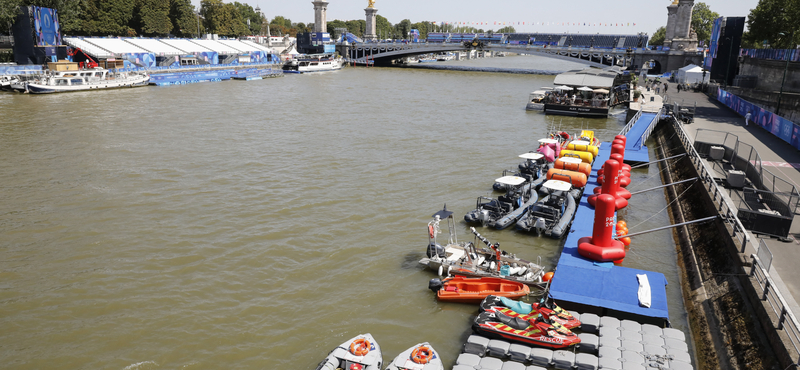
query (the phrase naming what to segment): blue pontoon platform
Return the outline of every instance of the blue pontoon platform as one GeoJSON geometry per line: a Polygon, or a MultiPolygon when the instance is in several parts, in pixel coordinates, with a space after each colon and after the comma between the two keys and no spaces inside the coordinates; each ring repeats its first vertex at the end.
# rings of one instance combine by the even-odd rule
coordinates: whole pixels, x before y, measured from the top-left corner
{"type": "MultiPolygon", "coordinates": [[[[640,322],[650,322],[661,326],[666,324],[669,319],[666,291],[667,280],[665,276],[661,273],[616,266],[611,263],[600,263],[586,259],[578,254],[577,246],[580,238],[592,235],[595,212],[586,199],[598,185],[596,172],[610,156],[610,143],[603,143],[592,168],[592,172],[578,207],[570,232],[567,236],[550,288],[550,294],[559,304],[568,309],[633,319],[640,322]],[[651,308],[640,306],[638,299],[638,283],[637,274],[647,274],[651,290],[651,308]]],[[[628,135],[628,143],[636,141],[628,135]]],[[[653,113],[651,120],[656,119],[653,113]]]]}

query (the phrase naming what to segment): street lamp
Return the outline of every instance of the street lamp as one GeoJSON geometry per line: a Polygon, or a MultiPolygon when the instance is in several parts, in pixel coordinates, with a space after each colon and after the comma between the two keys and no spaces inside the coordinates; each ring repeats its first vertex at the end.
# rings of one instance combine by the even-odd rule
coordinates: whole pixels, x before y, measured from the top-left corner
{"type": "MultiPolygon", "coordinates": [[[[783,90],[789,63],[789,53],[786,53],[786,62],[784,70],[783,75],[777,106],[775,115],[780,115],[780,110],[783,90]]],[[[791,34],[790,41],[791,42],[793,41],[794,33],[794,29],[791,34]]],[[[786,34],[782,32],[778,35],[785,36],[787,35],[786,34]]]]}

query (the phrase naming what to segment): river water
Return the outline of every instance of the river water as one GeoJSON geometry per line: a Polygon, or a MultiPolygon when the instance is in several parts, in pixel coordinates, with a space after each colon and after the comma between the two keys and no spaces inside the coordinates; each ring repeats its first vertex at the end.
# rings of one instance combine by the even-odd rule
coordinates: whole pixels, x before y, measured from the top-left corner
{"type": "MultiPolygon", "coordinates": [[[[0,93],[0,172],[3,198],[0,215],[0,367],[19,369],[312,369],[333,347],[358,333],[369,332],[381,343],[385,362],[415,343],[431,341],[448,367],[454,362],[477,310],[474,306],[438,303],[426,285],[436,275],[417,266],[426,246],[426,222],[446,203],[459,220],[475,205],[476,196],[491,194],[492,180],[519,163],[518,155],[533,149],[552,123],[571,133],[588,126],[603,140],[611,139],[622,127],[625,113],[620,110],[607,119],[555,118],[523,109],[530,90],[552,85],[554,76],[373,68],[347,68],[338,72],[256,81],[239,81],[38,96],[0,93]]],[[[686,329],[671,233],[666,231],[636,237],[625,266],[664,272],[668,279],[672,325],[686,329]]],[[[514,232],[483,229],[482,233],[509,251],[553,267],[558,258],[559,242],[514,232]]],[[[627,217],[631,233],[668,224],[662,191],[634,196],[627,217]]],[[[539,57],[510,57],[451,63],[564,71],[581,65],[539,57]]],[[[660,185],[657,167],[634,171],[632,191],[660,185]]],[[[467,224],[458,222],[459,237],[469,240],[467,224]]]]}

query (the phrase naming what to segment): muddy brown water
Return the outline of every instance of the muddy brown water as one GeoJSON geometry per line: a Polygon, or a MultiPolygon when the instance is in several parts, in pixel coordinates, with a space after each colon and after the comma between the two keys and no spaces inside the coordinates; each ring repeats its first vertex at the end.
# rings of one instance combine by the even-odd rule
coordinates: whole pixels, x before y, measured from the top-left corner
{"type": "MultiPolygon", "coordinates": [[[[0,354],[5,367],[19,369],[205,369],[312,368],[335,346],[358,333],[371,332],[382,346],[385,362],[416,342],[431,341],[448,366],[455,361],[477,307],[436,302],[426,283],[436,274],[421,269],[417,262],[425,253],[427,221],[446,203],[460,221],[479,196],[491,194],[492,180],[519,163],[518,155],[533,149],[553,124],[571,133],[588,127],[606,141],[621,130],[625,114],[621,109],[607,119],[555,118],[524,110],[527,94],[541,86],[551,86],[554,76],[369,68],[348,68],[338,72],[248,82],[241,81],[38,96],[0,93],[0,172],[3,198],[0,208],[0,354]]],[[[668,280],[672,325],[686,329],[671,233],[667,231],[635,237],[626,266],[663,272],[668,280]]],[[[552,267],[557,262],[560,242],[514,232],[483,229],[482,233],[509,251],[552,267]]],[[[627,212],[630,232],[668,225],[663,191],[635,195],[627,212]]],[[[537,57],[511,57],[459,63],[564,70],[581,66],[537,57]]],[[[660,185],[657,167],[634,171],[632,191],[660,185]]],[[[458,222],[459,238],[469,239],[467,224],[458,222]]]]}

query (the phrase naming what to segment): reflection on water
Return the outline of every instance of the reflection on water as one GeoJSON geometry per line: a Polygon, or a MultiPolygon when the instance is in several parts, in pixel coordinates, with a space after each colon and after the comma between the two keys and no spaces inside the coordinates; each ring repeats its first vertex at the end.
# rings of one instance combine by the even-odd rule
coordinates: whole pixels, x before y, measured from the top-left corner
{"type": "MultiPolygon", "coordinates": [[[[519,163],[518,155],[533,149],[550,125],[569,132],[591,127],[601,139],[610,139],[623,125],[624,111],[603,120],[551,117],[523,110],[530,90],[552,84],[553,76],[450,72],[400,69],[348,68],[340,72],[247,82],[243,81],[36,96],[0,94],[0,168],[4,198],[0,208],[0,356],[12,368],[134,368],[312,368],[336,345],[360,332],[371,332],[381,344],[386,361],[417,342],[430,341],[450,365],[455,359],[477,308],[466,305],[437,303],[426,284],[435,275],[418,267],[416,261],[424,255],[428,218],[446,203],[459,219],[474,206],[476,197],[491,193],[492,180],[519,163]]],[[[668,276],[673,324],[685,327],[671,235],[665,231],[636,238],[626,265],[663,272],[668,276]]],[[[559,242],[514,232],[483,229],[480,233],[529,261],[539,256],[551,269],[558,256],[559,242]]],[[[657,212],[666,205],[661,192],[638,194],[627,212],[631,232],[667,224],[668,216],[657,212]]],[[[572,69],[563,62],[532,57],[498,58],[496,63],[538,63],[541,69],[572,69]]],[[[634,171],[634,190],[660,183],[656,168],[634,171]]],[[[458,223],[459,238],[471,239],[466,224],[458,223]]]]}

